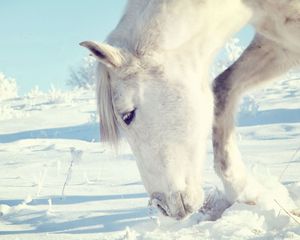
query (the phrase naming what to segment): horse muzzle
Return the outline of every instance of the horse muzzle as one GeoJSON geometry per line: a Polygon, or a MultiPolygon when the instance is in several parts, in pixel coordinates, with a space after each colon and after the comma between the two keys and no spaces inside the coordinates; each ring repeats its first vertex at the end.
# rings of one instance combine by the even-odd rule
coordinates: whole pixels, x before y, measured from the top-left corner
{"type": "Polygon", "coordinates": [[[194,206],[189,202],[187,197],[186,197],[185,193],[179,192],[175,192],[168,195],[161,193],[156,192],[152,194],[151,193],[150,204],[150,205],[155,207],[159,209],[159,210],[163,215],[168,216],[177,220],[181,220],[185,218],[192,213],[197,210],[199,205],[195,206],[194,206]]]}

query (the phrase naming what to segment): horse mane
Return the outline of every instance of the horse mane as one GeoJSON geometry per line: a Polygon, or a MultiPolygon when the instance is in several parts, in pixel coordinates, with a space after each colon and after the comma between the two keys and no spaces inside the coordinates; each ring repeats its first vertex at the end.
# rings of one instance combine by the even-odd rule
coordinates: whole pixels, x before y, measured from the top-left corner
{"type": "Polygon", "coordinates": [[[112,93],[109,73],[106,67],[102,64],[98,62],[97,71],[97,83],[96,87],[97,99],[97,103],[100,120],[100,129],[101,141],[104,142],[110,143],[113,147],[117,147],[120,137],[119,128],[118,128],[116,116],[114,111],[112,97],[112,93]]]}

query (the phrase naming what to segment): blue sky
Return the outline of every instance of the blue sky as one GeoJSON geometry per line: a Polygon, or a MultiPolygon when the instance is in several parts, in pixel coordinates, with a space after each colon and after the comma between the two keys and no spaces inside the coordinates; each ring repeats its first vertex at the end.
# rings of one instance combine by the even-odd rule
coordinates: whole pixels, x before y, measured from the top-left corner
{"type": "MultiPolygon", "coordinates": [[[[78,43],[84,40],[104,40],[107,35],[114,27],[117,23],[120,17],[126,2],[125,0],[66,0],[62,1],[56,0],[0,0],[0,71],[6,75],[15,78],[18,84],[20,94],[25,93],[30,90],[33,86],[37,85],[43,90],[47,90],[52,84],[56,87],[61,88],[65,88],[71,67],[78,65],[83,57],[87,55],[87,51],[79,46],[78,43]]],[[[242,39],[242,43],[246,44],[252,36],[252,30],[247,28],[237,35],[242,39]]]]}

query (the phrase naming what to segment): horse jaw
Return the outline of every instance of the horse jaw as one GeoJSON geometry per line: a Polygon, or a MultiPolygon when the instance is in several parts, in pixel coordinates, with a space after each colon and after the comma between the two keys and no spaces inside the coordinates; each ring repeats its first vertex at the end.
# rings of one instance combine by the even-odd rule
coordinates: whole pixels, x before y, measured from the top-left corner
{"type": "MultiPolygon", "coordinates": [[[[200,103],[197,107],[201,108],[202,116],[190,111],[190,115],[184,113],[185,111],[178,110],[179,115],[185,115],[184,119],[175,115],[172,116],[174,122],[186,122],[187,129],[181,131],[178,129],[174,129],[173,133],[169,135],[168,128],[164,126],[158,129],[154,133],[150,138],[155,134],[161,134],[160,140],[150,140],[143,142],[139,141],[131,144],[133,151],[137,158],[137,162],[144,185],[151,198],[151,202],[159,200],[159,204],[166,212],[168,216],[178,219],[181,219],[198,210],[203,205],[204,194],[202,188],[203,162],[205,157],[207,141],[207,136],[209,132],[212,119],[211,115],[212,111],[212,101],[208,92],[206,100],[202,102],[208,105],[202,107],[200,103]],[[194,122],[194,119],[201,119],[202,123],[194,122]]],[[[203,96],[205,94],[198,94],[203,96]]]]}

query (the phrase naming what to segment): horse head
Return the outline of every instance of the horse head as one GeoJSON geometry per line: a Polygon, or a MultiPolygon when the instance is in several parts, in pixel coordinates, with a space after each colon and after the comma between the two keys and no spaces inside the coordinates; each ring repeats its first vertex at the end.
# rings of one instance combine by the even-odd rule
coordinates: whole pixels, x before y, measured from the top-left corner
{"type": "Polygon", "coordinates": [[[203,203],[203,191],[201,187],[202,163],[206,149],[206,139],[212,123],[212,109],[213,102],[210,87],[198,80],[197,72],[190,71],[194,66],[183,64],[183,60],[175,51],[151,54],[137,55],[127,50],[109,45],[87,41],[80,44],[88,48],[99,61],[98,72],[99,80],[97,89],[100,118],[100,129],[103,140],[116,144],[119,138],[120,129],[127,139],[136,158],[140,174],[145,187],[150,196],[150,202],[159,208],[162,213],[177,219],[181,219],[198,209],[203,203]]]}

